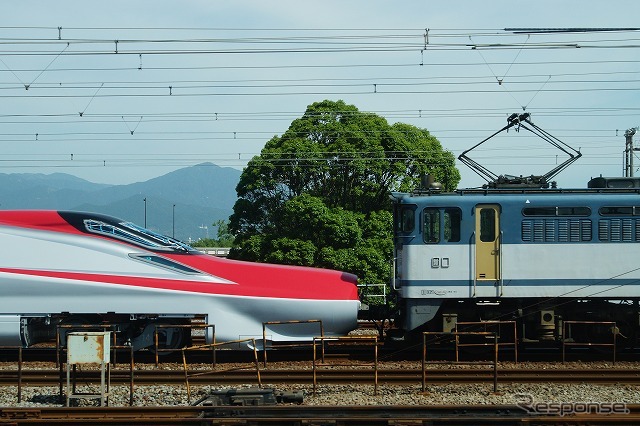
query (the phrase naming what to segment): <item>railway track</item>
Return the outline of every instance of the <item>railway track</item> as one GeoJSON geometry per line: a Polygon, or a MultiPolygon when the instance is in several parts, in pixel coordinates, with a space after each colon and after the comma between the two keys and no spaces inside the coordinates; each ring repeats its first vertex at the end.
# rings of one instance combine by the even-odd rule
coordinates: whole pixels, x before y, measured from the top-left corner
{"type": "Polygon", "coordinates": [[[161,425],[165,424],[224,425],[251,425],[255,426],[270,425],[327,425],[360,426],[365,424],[371,426],[412,425],[527,425],[593,425],[636,424],[640,421],[640,405],[625,405],[626,412],[605,415],[589,412],[584,414],[570,415],[529,413],[516,405],[494,406],[461,406],[366,406],[336,407],[320,406],[220,407],[153,407],[119,408],[99,407],[71,408],[18,408],[0,409],[0,424],[23,425],[49,425],[54,424],[77,425],[161,425]]]}
{"type": "MultiPolygon", "coordinates": [[[[640,370],[606,369],[559,369],[555,370],[543,369],[498,369],[498,383],[582,383],[605,384],[640,384],[640,370]]],[[[372,383],[377,373],[378,383],[397,385],[422,383],[422,369],[377,369],[361,367],[333,369],[319,368],[316,372],[316,381],[323,383],[343,384],[356,383],[372,383]]],[[[209,385],[207,384],[226,385],[254,384],[258,381],[256,369],[229,370],[219,369],[217,370],[191,370],[187,372],[191,384],[209,385]]],[[[427,369],[425,372],[426,382],[431,384],[452,383],[473,383],[494,382],[493,369],[427,369]]],[[[274,384],[307,384],[313,382],[314,375],[312,369],[260,369],[260,382],[274,384]]],[[[136,385],[172,384],[176,385],[185,384],[185,372],[180,370],[135,370],[133,380],[136,385]]],[[[22,386],[52,386],[60,383],[60,370],[22,370],[20,378],[22,386]]],[[[18,381],[18,370],[0,370],[0,386],[15,386],[18,381]]],[[[99,371],[93,370],[77,371],[75,376],[78,383],[100,381],[99,371]]],[[[130,370],[111,370],[111,384],[131,383],[130,370]]]]}

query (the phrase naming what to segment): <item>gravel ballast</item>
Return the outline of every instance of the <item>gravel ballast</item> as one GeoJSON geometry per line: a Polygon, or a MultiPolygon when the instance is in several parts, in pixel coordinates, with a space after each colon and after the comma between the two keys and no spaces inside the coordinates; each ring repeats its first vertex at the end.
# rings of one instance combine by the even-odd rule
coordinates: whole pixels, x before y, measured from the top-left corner
{"type": "MultiPolygon", "coordinates": [[[[493,383],[467,384],[428,384],[427,391],[423,393],[421,383],[413,385],[379,385],[375,396],[374,386],[358,384],[350,385],[318,384],[315,396],[311,385],[287,385],[263,383],[263,388],[272,388],[277,391],[303,391],[305,405],[464,405],[468,404],[513,405],[523,401],[533,401],[537,403],[607,403],[640,404],[640,385],[596,385],[588,383],[569,384],[509,383],[499,384],[497,393],[493,392],[493,383]]],[[[213,391],[228,388],[217,386],[191,386],[191,401],[188,400],[186,385],[157,385],[151,386],[135,385],[134,390],[134,406],[157,406],[188,405],[213,391]]],[[[0,407],[30,407],[59,406],[59,387],[22,387],[22,402],[17,403],[17,386],[0,386],[0,407]]],[[[571,368],[582,369],[614,368],[623,370],[640,369],[640,363],[583,363],[501,363],[500,368],[538,368],[561,369],[571,368]]],[[[111,385],[109,400],[109,406],[129,406],[129,385],[111,385]]],[[[382,363],[379,368],[420,368],[420,362],[382,363]]],[[[77,393],[99,393],[99,385],[78,386],[77,393]]],[[[293,368],[295,363],[269,364],[268,369],[293,368]]],[[[445,364],[428,368],[475,368],[471,366],[445,364]]],[[[97,405],[97,399],[78,399],[79,405],[97,405]]],[[[0,370],[10,369],[15,371],[15,364],[0,364],[0,370]]],[[[177,365],[160,365],[164,369],[182,369],[177,365]]],[[[140,365],[138,369],[152,369],[156,366],[140,365]]],[[[255,382],[244,387],[256,387],[255,382]]],[[[27,364],[24,369],[36,368],[27,364]]]]}

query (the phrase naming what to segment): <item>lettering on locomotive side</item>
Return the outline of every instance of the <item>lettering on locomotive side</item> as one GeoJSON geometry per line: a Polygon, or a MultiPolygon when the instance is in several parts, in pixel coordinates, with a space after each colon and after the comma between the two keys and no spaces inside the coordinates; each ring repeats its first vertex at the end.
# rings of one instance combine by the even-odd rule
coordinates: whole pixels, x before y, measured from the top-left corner
{"type": "Polygon", "coordinates": [[[426,295],[430,295],[443,296],[449,294],[453,294],[457,293],[457,292],[453,290],[437,289],[424,289],[420,291],[421,295],[425,296],[426,295]]]}

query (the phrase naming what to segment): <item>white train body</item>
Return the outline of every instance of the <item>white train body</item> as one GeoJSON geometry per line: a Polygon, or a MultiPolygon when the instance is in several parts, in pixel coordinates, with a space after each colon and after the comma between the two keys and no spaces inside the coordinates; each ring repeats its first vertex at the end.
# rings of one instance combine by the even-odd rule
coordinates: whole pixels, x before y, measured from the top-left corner
{"type": "MultiPolygon", "coordinates": [[[[137,349],[151,345],[152,330],[159,324],[184,324],[196,316],[204,316],[207,323],[215,325],[216,342],[254,338],[263,341],[263,322],[303,321],[295,324],[266,324],[267,339],[272,342],[307,341],[321,333],[320,323],[325,335],[342,335],[355,328],[359,305],[355,275],[321,269],[250,263],[218,258],[198,252],[179,242],[114,218],[88,213],[44,211],[1,211],[0,219],[0,345],[30,345],[50,336],[57,324],[104,321],[117,323],[126,339],[137,349]]],[[[165,342],[166,347],[185,343],[174,337],[173,342],[165,342]]]]}

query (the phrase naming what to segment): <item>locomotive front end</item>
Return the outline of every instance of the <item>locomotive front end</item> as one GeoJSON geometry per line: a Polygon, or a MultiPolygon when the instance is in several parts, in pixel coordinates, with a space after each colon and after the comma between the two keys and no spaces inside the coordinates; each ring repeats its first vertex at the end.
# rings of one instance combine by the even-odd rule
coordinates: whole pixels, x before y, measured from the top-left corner
{"type": "Polygon", "coordinates": [[[225,296],[219,295],[225,301],[222,309],[213,311],[209,319],[216,323],[216,339],[227,340],[253,338],[263,339],[263,331],[267,340],[272,343],[302,341],[307,342],[318,336],[343,336],[357,327],[357,316],[360,305],[357,289],[357,277],[353,274],[327,269],[258,263],[216,258],[207,255],[195,256],[193,265],[207,272],[223,278],[234,285],[228,285],[224,287],[225,296]]]}

